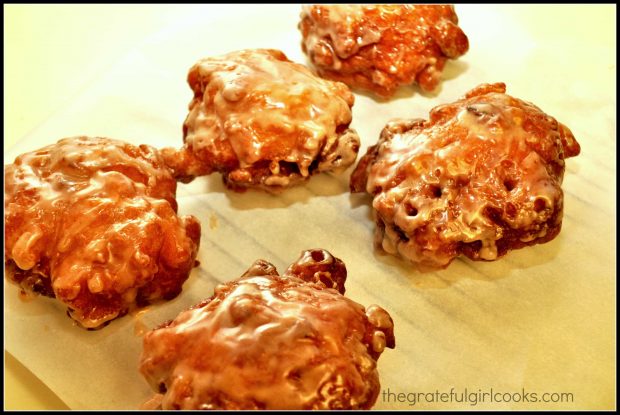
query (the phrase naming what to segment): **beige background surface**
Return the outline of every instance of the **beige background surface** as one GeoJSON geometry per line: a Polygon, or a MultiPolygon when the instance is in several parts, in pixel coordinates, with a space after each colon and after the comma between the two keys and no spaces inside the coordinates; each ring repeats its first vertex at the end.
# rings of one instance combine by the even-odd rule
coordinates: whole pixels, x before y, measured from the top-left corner
{"type": "MultiPolygon", "coordinates": [[[[280,269],[296,257],[297,252],[320,239],[320,229],[347,226],[348,234],[341,231],[321,243],[346,261],[350,271],[349,295],[363,304],[379,303],[391,311],[396,320],[398,349],[388,352],[379,360],[383,386],[402,392],[494,387],[516,392],[521,387],[539,391],[572,392],[576,399],[572,404],[543,406],[551,409],[614,408],[615,373],[615,235],[616,77],[615,6],[457,6],[462,25],[471,41],[471,51],[457,63],[447,66],[444,85],[433,96],[414,94],[382,106],[359,94],[354,111],[354,125],[363,137],[362,150],[373,142],[386,119],[395,116],[425,116],[433,105],[454,99],[478,82],[502,80],[508,83],[508,92],[534,102],[572,128],[583,148],[581,157],[569,161],[564,187],[567,194],[565,222],[561,235],[551,243],[510,254],[505,260],[487,264],[456,261],[447,271],[421,275],[398,261],[374,256],[370,245],[371,231],[367,209],[349,203],[344,182],[318,178],[307,188],[326,197],[307,198],[302,190],[289,191],[280,201],[254,194],[249,197],[226,195],[216,177],[179,190],[186,197],[186,212],[198,215],[208,230],[204,202],[222,222],[269,219],[274,209],[283,222],[269,225],[284,233],[308,208],[326,214],[309,217],[319,230],[304,235],[305,239],[259,240],[265,229],[257,224],[243,230],[259,242],[225,235],[226,225],[212,231],[202,242],[201,261],[224,280],[234,278],[257,257],[273,260],[280,269]],[[215,252],[218,243],[231,252],[237,262],[228,263],[215,252]],[[200,198],[206,189],[210,199],[200,198]],[[276,251],[283,260],[273,258],[276,251]]],[[[239,9],[180,6],[85,6],[5,5],[5,153],[24,151],[54,142],[62,136],[83,133],[175,145],[189,95],[184,72],[199,57],[247,46],[281,47],[292,59],[302,61],[295,24],[296,11],[290,7],[249,10],[247,5],[240,19],[246,23],[253,12],[264,20],[256,26],[227,24],[239,9]],[[203,21],[218,21],[222,36],[200,37],[203,21]],[[130,70],[148,65],[158,83],[140,82],[140,74],[130,70]],[[79,112],[75,105],[98,111],[79,112]],[[282,28],[287,35],[269,34],[282,28]]],[[[46,350],[31,351],[15,346],[38,342],[36,331],[20,328],[38,324],[31,310],[63,313],[43,300],[32,304],[14,304],[14,287],[5,288],[5,348],[22,357],[18,359],[5,352],[5,409],[59,409],[67,407],[56,395],[70,396],[71,385],[53,384],[50,370],[44,366],[46,350]],[[46,382],[41,382],[25,366],[29,367],[46,382]]],[[[194,273],[181,297],[171,307],[177,310],[208,294],[190,294],[193,288],[213,288],[194,273]]],[[[72,331],[63,317],[46,323],[59,338],[72,331]]],[[[541,406],[501,403],[478,408],[536,408],[541,406]]],[[[380,397],[376,408],[413,408],[407,404],[382,402],[380,397]]],[[[109,336],[134,328],[127,317],[109,336]]],[[[429,409],[460,407],[428,402],[414,407],[429,409]]],[[[77,402],[71,408],[87,407],[87,403],[77,402]]]]}

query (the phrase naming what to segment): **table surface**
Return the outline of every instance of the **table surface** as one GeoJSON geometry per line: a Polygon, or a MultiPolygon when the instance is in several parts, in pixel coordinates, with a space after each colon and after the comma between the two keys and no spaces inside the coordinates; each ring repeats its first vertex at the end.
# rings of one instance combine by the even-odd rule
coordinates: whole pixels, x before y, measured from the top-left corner
{"type": "MultiPolygon", "coordinates": [[[[476,348],[489,346],[487,359],[505,360],[499,370],[520,375],[499,384],[510,388],[517,385],[573,392],[577,400],[564,408],[614,409],[615,363],[615,194],[616,76],[615,5],[523,6],[489,8],[507,21],[509,28],[492,21],[474,21],[472,8],[457,6],[462,26],[472,41],[470,53],[461,59],[465,66],[453,66],[454,76],[428,101],[434,104],[461,95],[449,93],[449,86],[492,70],[476,66],[476,31],[482,23],[490,33],[505,34],[506,40],[490,39],[496,46],[504,42],[505,48],[491,50],[504,72],[495,79],[508,81],[508,92],[516,90],[571,127],[582,146],[582,155],[568,163],[564,186],[567,193],[565,223],[561,235],[552,243],[511,254],[507,262],[474,265],[491,278],[457,277],[454,273],[468,268],[460,263],[439,276],[418,274],[394,260],[381,259],[381,266],[399,270],[394,278],[396,287],[417,292],[410,302],[419,307],[410,314],[437,320],[419,324],[412,334],[399,332],[401,343],[419,341],[419,351],[433,351],[433,340],[450,341],[450,329],[463,344],[463,358],[471,360],[468,366],[460,363],[458,352],[449,346],[443,355],[446,364],[468,373],[472,366],[485,367],[476,361],[476,348]],[[458,308],[472,304],[459,298],[464,292],[482,307],[474,311],[458,308]],[[530,42],[517,56],[510,56],[510,48],[520,42],[530,42]],[[528,38],[512,39],[509,32],[512,27],[526,33],[528,38]],[[501,61],[512,59],[521,70],[512,70],[501,61]],[[433,332],[433,324],[447,324],[446,331],[433,332]],[[493,336],[479,331],[498,330],[493,336]],[[493,318],[483,314],[492,309],[493,318]],[[521,352],[523,357],[506,356],[521,352]],[[498,323],[510,326],[493,328],[498,323]]],[[[61,137],[38,138],[45,133],[59,130],[52,122],[66,116],[62,111],[72,106],[83,93],[99,86],[108,72],[124,67],[114,65],[143,46],[145,39],[166,35],[166,30],[178,30],[178,23],[195,14],[191,6],[5,5],[5,102],[4,149],[34,149],[31,145],[48,144],[61,137]]],[[[23,355],[20,360],[5,350],[5,409],[68,409],[61,398],[27,368],[33,365],[23,355]]],[[[381,361],[382,379],[403,386],[387,372],[398,369],[400,362],[387,351],[381,361]]],[[[421,379],[448,372],[424,365],[416,367],[421,379]]],[[[475,387],[492,386],[493,373],[481,371],[481,383],[475,387]]],[[[241,211],[250,208],[234,195],[226,203],[241,211]]],[[[356,106],[371,108],[372,101],[358,95],[356,106]]],[[[398,293],[383,306],[402,307],[398,293]]],[[[360,287],[378,290],[382,287],[363,280],[360,287]]],[[[366,301],[362,289],[354,284],[352,291],[366,301]]],[[[421,95],[410,98],[427,111],[431,104],[420,105],[421,95]]],[[[188,95],[183,78],[177,80],[179,89],[188,95]]],[[[230,14],[230,10],[201,8],[200,14],[211,10],[230,14]]],[[[466,375],[450,383],[462,387],[466,375]]],[[[376,138],[365,137],[362,150],[376,138]]],[[[412,406],[392,406],[385,404],[380,407],[408,409],[412,406]]],[[[473,6],[478,14],[486,6],[473,6]]],[[[440,409],[429,403],[427,409],[440,409]]],[[[514,408],[500,405],[488,408],[514,408]]],[[[5,287],[6,295],[15,294],[5,287]]],[[[50,378],[41,372],[43,381],[50,378]]],[[[194,62],[181,62],[188,67],[194,62]]]]}

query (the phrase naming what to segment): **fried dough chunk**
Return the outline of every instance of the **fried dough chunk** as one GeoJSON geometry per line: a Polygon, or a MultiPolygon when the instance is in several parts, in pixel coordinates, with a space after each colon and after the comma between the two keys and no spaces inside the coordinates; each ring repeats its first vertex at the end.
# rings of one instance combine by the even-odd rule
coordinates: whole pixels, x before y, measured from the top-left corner
{"type": "Polygon", "coordinates": [[[62,139],[55,144],[18,156],[12,164],[5,166],[5,270],[9,280],[18,283],[23,291],[54,297],[68,306],[69,315],[84,328],[97,328],[111,320],[121,316],[137,305],[144,305],[158,299],[170,299],[178,295],[194,264],[200,237],[200,223],[192,216],[177,217],[176,183],[157,151],[148,145],[135,146],[107,138],[74,137],[62,139]]]}
{"type": "Polygon", "coordinates": [[[569,129],[531,103],[508,96],[504,83],[481,84],[456,102],[435,107],[430,113],[430,120],[393,120],[384,128],[377,144],[369,148],[352,174],[350,185],[352,192],[366,192],[372,195],[376,221],[375,244],[388,253],[399,256],[424,267],[445,267],[460,254],[475,260],[495,260],[511,250],[552,240],[561,230],[563,203],[562,183],[566,158],[579,155],[580,147],[569,129]]]}
{"type": "Polygon", "coordinates": [[[213,296],[145,335],[140,370],[154,390],[161,394],[146,404],[149,408],[172,409],[229,409],[242,410],[267,409],[368,409],[375,403],[380,389],[377,360],[386,347],[393,348],[395,344],[392,319],[386,311],[375,305],[366,308],[343,296],[346,277],[346,266],[324,249],[303,251],[300,257],[281,277],[273,265],[263,260],[257,260],[239,279],[217,286],[213,296]]]}
{"type": "Polygon", "coordinates": [[[281,51],[269,49],[240,50],[221,56],[203,59],[193,66],[187,79],[194,93],[184,125],[184,147],[180,150],[169,148],[162,150],[166,161],[179,181],[188,182],[197,176],[221,172],[226,185],[233,190],[242,191],[248,188],[258,188],[269,191],[277,191],[308,179],[312,173],[342,170],[354,163],[359,149],[359,139],[356,132],[348,127],[352,119],[351,109],[355,98],[346,85],[322,79],[312,74],[306,67],[290,61],[281,51]]]}
{"type": "Polygon", "coordinates": [[[385,98],[391,97],[399,86],[417,84],[425,91],[433,91],[437,86],[447,59],[455,59],[466,53],[469,47],[468,38],[458,26],[458,18],[452,5],[369,5],[307,5],[302,8],[300,27],[302,35],[302,48],[321,76],[344,83],[355,89],[367,90],[385,98]]]}

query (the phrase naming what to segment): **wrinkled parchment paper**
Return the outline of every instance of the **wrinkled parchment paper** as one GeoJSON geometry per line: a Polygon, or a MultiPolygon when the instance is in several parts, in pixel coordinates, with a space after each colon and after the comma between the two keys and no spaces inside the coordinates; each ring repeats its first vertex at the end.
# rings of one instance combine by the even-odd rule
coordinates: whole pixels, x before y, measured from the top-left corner
{"type": "MultiPolygon", "coordinates": [[[[178,298],[116,321],[100,331],[87,332],[73,325],[63,306],[49,299],[19,300],[16,287],[5,284],[5,347],[73,409],[135,409],[152,394],[137,370],[141,348],[140,334],[212,294],[215,284],[239,277],[256,258],[267,259],[282,271],[306,248],[323,247],[342,259],[348,267],[347,296],[365,305],[377,303],[390,311],[395,323],[397,349],[384,352],[379,361],[382,389],[375,409],[509,409],[604,409],[614,408],[615,328],[615,134],[615,40],[602,38],[589,6],[504,6],[458,5],[457,12],[470,41],[470,50],[463,58],[447,64],[442,85],[431,95],[412,87],[387,103],[356,93],[353,125],[362,137],[362,151],[375,142],[386,120],[399,117],[426,117],[433,106],[456,99],[478,83],[505,81],[510,94],[531,101],[570,127],[581,144],[583,154],[568,161],[564,184],[565,210],[563,231],[553,242],[513,252],[497,262],[485,263],[457,260],[447,270],[422,274],[400,260],[373,252],[373,226],[368,197],[348,194],[348,175],[321,175],[302,186],[274,196],[257,192],[238,194],[226,190],[217,174],[178,188],[180,213],[197,215],[203,226],[199,262],[178,298]],[[531,393],[572,393],[570,402],[534,403],[531,393]],[[481,394],[495,392],[494,398],[481,394]]],[[[10,164],[16,155],[77,134],[106,136],[159,146],[181,146],[181,127],[192,94],[185,81],[188,68],[201,57],[252,47],[281,48],[293,61],[304,62],[297,27],[299,6],[184,6],[181,16],[141,43],[67,106],[16,144],[4,158],[10,164]]]]}

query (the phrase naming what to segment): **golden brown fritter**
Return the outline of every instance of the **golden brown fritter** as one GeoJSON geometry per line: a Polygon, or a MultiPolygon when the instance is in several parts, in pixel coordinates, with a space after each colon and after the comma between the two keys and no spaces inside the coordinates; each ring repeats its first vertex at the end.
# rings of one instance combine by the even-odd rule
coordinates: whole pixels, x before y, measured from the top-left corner
{"type": "Polygon", "coordinates": [[[203,59],[193,66],[187,79],[194,93],[184,125],[184,146],[180,151],[171,148],[163,149],[164,157],[178,179],[187,182],[198,176],[220,171],[228,188],[239,191],[253,187],[272,191],[285,188],[307,179],[313,173],[343,169],[354,163],[359,147],[359,139],[355,131],[348,128],[352,118],[351,109],[355,99],[346,85],[322,79],[312,74],[305,66],[289,61],[281,51],[267,49],[239,50],[222,56],[203,59]]]}
{"type": "Polygon", "coordinates": [[[175,198],[176,182],[155,149],[145,145],[137,147],[120,141],[104,138],[73,137],[60,140],[55,144],[17,157],[13,164],[5,166],[5,268],[9,279],[19,284],[23,290],[54,297],[68,306],[70,316],[86,328],[95,328],[124,314],[135,305],[143,305],[158,299],[169,299],[178,295],[193,266],[199,243],[200,225],[193,216],[178,217],[175,198]]]}
{"type": "Polygon", "coordinates": [[[146,334],[140,369],[153,389],[163,395],[147,404],[151,408],[159,403],[161,409],[368,409],[375,403],[380,387],[376,361],[386,347],[395,347],[392,319],[386,311],[375,305],[366,308],[343,296],[346,271],[344,264],[325,250],[316,249],[303,252],[300,258],[280,277],[272,264],[262,260],[256,261],[245,274],[238,279],[218,286],[211,298],[181,313],[173,320],[146,334]]]}
{"type": "Polygon", "coordinates": [[[446,267],[453,259],[462,254],[474,260],[495,260],[513,249],[549,241],[559,233],[562,221],[563,195],[561,185],[565,168],[564,158],[579,155],[580,147],[568,128],[532,104],[509,96],[503,83],[479,85],[456,102],[435,107],[430,113],[430,120],[394,120],[385,127],[377,144],[369,148],[351,176],[351,192],[366,192],[372,195],[377,226],[375,243],[386,252],[403,257],[416,264],[433,267],[446,267]]]}
{"type": "Polygon", "coordinates": [[[400,85],[418,84],[424,91],[432,91],[438,85],[443,68],[448,59],[455,59],[466,53],[469,47],[468,38],[458,26],[458,19],[452,5],[370,5],[303,5],[299,27],[303,37],[302,48],[321,76],[345,83],[354,89],[369,90],[383,97],[390,97],[400,85]]]}

